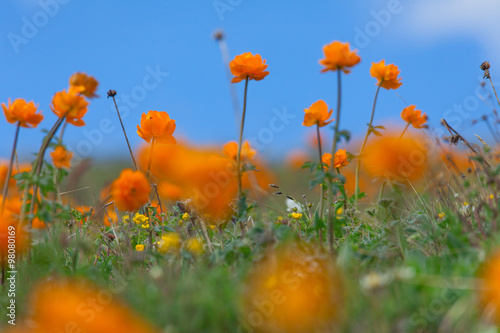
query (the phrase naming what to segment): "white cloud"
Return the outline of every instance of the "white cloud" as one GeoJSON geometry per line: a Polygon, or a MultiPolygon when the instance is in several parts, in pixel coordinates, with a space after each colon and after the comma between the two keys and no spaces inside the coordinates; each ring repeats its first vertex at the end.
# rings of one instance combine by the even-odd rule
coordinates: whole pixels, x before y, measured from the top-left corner
{"type": "Polygon", "coordinates": [[[500,55],[500,1],[496,0],[419,0],[411,3],[406,6],[404,15],[407,20],[406,25],[407,29],[405,33],[424,40],[437,41],[450,37],[466,36],[475,40],[484,47],[483,51],[490,55],[495,56],[500,55]]]}

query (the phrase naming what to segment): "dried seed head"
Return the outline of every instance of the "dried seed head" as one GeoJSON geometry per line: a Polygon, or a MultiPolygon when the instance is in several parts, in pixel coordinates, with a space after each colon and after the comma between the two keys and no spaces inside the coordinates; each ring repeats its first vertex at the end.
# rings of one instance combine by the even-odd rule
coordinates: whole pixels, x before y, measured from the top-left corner
{"type": "Polygon", "coordinates": [[[109,90],[107,93],[107,98],[116,96],[117,92],[114,90],[109,90]]]}
{"type": "Polygon", "coordinates": [[[480,67],[483,71],[489,69],[490,67],[490,65],[488,61],[483,62],[480,66],[480,67]]]}
{"type": "Polygon", "coordinates": [[[282,195],[282,192],[278,191],[279,192],[275,192],[272,194],[278,195],[282,195]]]}
{"type": "Polygon", "coordinates": [[[222,30],[216,30],[213,35],[214,39],[218,41],[222,40],[223,38],[224,40],[224,34],[222,30]]]}
{"type": "Polygon", "coordinates": [[[270,187],[277,188],[279,189],[280,187],[277,185],[273,184],[269,184],[270,187]]]}

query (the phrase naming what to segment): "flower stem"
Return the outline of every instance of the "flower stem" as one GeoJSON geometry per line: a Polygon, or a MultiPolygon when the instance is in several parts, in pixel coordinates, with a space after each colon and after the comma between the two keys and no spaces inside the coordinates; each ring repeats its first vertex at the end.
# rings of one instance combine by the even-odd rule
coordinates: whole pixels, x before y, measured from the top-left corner
{"type": "MultiPolygon", "coordinates": [[[[31,176],[37,175],[36,176],[37,179],[41,171],[43,165],[44,157],[46,151],[52,139],[57,131],[65,120],[66,118],[66,113],[63,117],[59,118],[49,132],[44,138],[41,146],[34,163],[34,167],[31,172],[31,176]]],[[[24,223],[25,213],[25,209],[30,187],[30,183],[26,187],[24,194],[19,222],[20,226],[24,223]]],[[[34,184],[33,188],[33,192],[30,204],[30,215],[32,215],[34,211],[38,188],[37,184],[34,184]]],[[[29,222],[29,226],[31,229],[32,220],[30,217],[29,222]]]]}
{"type": "Polygon", "coordinates": [[[408,122],[399,138],[398,142],[399,141],[400,141],[407,130],[410,124],[410,122],[408,122]]]}
{"type": "Polygon", "coordinates": [[[151,147],[149,157],[148,165],[146,175],[148,181],[149,179],[149,178],[151,171],[150,172],[151,168],[152,160],[154,147],[155,145],[155,138],[153,137],[151,141],[151,147]]]}
{"type": "Polygon", "coordinates": [[[236,164],[238,183],[238,203],[242,197],[242,183],[241,160],[241,156],[243,136],[245,118],[246,114],[247,93],[249,77],[247,75],[245,82],[243,108],[240,127],[239,140],[238,147],[236,164]]]}
{"type": "MultiPolygon", "coordinates": [[[[322,147],[319,124],[317,123],[316,131],[317,133],[317,138],[319,157],[319,165],[320,165],[322,170],[323,170],[322,161],[322,147]]],[[[320,184],[321,189],[319,205],[319,218],[321,219],[323,218],[324,206],[324,196],[325,188],[324,184],[320,184]]],[[[319,229],[318,232],[320,243],[323,243],[323,236],[322,229],[319,229]]]]}
{"type": "Polygon", "coordinates": [[[16,128],[14,139],[14,142],[10,159],[9,165],[6,176],[2,194],[2,202],[0,210],[0,216],[3,212],[5,203],[8,193],[9,184],[12,172],[14,159],[17,145],[20,128],[20,122],[18,122],[16,128]]]}
{"type": "Polygon", "coordinates": [[[373,121],[375,112],[376,104],[381,85],[383,81],[383,78],[378,84],[374,99],[371,116],[370,121],[362,147],[359,155],[357,159],[355,178],[355,205],[357,209],[357,207],[359,195],[359,173],[362,155],[364,151],[369,135],[371,134],[373,121]]]}
{"type": "Polygon", "coordinates": [[[128,137],[125,130],[120,113],[115,99],[115,95],[113,94],[114,95],[109,95],[112,97],[117,113],[126,141],[128,147],[134,166],[137,172],[139,170],[135,159],[129,142],[128,137]]]}
{"type": "Polygon", "coordinates": [[[490,75],[488,75],[488,77],[490,81],[492,87],[495,94],[495,96],[497,100],[497,102],[499,105],[500,107],[500,101],[499,99],[495,88],[490,75]]]}
{"type": "MultiPolygon", "coordinates": [[[[341,71],[339,67],[337,70],[337,79],[338,83],[337,92],[337,104],[336,117],[334,131],[334,135],[332,144],[331,157],[330,171],[333,172],[334,168],[334,157],[336,150],[337,144],[339,140],[339,131],[341,103],[341,71]]],[[[335,239],[333,214],[334,214],[332,207],[333,203],[333,198],[334,194],[332,190],[328,198],[328,243],[330,251],[333,255],[334,251],[334,245],[335,239]]],[[[340,174],[338,170],[336,171],[340,174]]]]}

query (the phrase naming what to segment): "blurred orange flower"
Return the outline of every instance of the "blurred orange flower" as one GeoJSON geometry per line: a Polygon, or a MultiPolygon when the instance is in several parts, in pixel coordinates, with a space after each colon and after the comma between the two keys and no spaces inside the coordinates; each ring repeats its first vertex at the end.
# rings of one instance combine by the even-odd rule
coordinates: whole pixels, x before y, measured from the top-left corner
{"type": "Polygon", "coordinates": [[[333,121],[335,119],[327,120],[331,117],[333,110],[328,111],[328,106],[324,100],[319,100],[312,104],[308,109],[304,109],[304,113],[305,111],[303,126],[310,126],[317,125],[321,127],[325,126],[333,121]]]}
{"type": "MultiPolygon", "coordinates": [[[[346,150],[342,149],[338,149],[334,156],[334,167],[339,169],[349,164],[349,162],[347,158],[347,154],[346,150]]],[[[322,162],[328,165],[327,166],[326,170],[331,164],[331,154],[329,153],[324,153],[322,157],[322,162]]]]}
{"type": "Polygon", "coordinates": [[[418,129],[426,127],[427,117],[425,113],[423,115],[421,110],[415,110],[416,106],[415,105],[411,105],[407,107],[402,110],[401,114],[401,118],[406,122],[412,125],[413,127],[418,129]]]}
{"type": "Polygon", "coordinates": [[[64,90],[56,93],[53,98],[51,108],[52,110],[59,118],[66,117],[67,122],[76,126],[82,126],[86,124],[81,118],[86,114],[87,110],[88,102],[80,94],[83,89],[81,86],[71,86],[68,91],[64,90]]]}
{"type": "Polygon", "coordinates": [[[408,180],[416,180],[422,177],[427,165],[427,150],[419,141],[410,137],[400,138],[397,136],[386,136],[367,145],[364,154],[362,161],[363,167],[370,175],[387,179],[385,180],[402,182],[408,180]]]}
{"type": "MultiPolygon", "coordinates": [[[[237,158],[238,144],[236,141],[227,142],[224,146],[223,152],[226,157],[235,161],[236,161],[237,158]]],[[[242,146],[241,155],[241,159],[244,160],[250,160],[255,156],[256,152],[250,145],[248,141],[244,141],[242,146]]]]}
{"type": "Polygon", "coordinates": [[[286,161],[287,166],[291,168],[291,169],[300,170],[304,164],[305,162],[310,161],[310,157],[307,153],[307,152],[300,150],[294,150],[287,154],[286,161]]]}
{"type": "Polygon", "coordinates": [[[167,112],[161,111],[156,111],[150,110],[147,114],[143,113],[141,117],[141,124],[137,126],[137,134],[147,142],[150,143],[153,137],[156,143],[171,144],[176,144],[176,139],[171,135],[174,133],[176,126],[175,121],[170,118],[167,112]]]}
{"type": "Polygon", "coordinates": [[[32,293],[30,303],[32,316],[31,320],[35,323],[37,328],[32,332],[67,332],[69,328],[73,331],[88,332],[110,332],[110,328],[116,332],[139,332],[150,333],[158,331],[128,307],[117,300],[117,296],[105,288],[100,288],[82,279],[64,279],[54,278],[37,285],[32,293]]]}
{"type": "Polygon", "coordinates": [[[78,86],[83,87],[83,90],[79,93],[89,98],[99,97],[94,93],[97,89],[99,83],[98,82],[95,78],[84,73],[74,73],[70,78],[69,82],[70,86],[78,86]]]}
{"type": "Polygon", "coordinates": [[[341,70],[346,74],[350,73],[349,68],[354,66],[360,62],[360,57],[357,55],[356,50],[350,52],[350,47],[349,43],[342,43],[338,41],[335,41],[323,47],[323,51],[326,57],[318,62],[325,67],[321,72],[341,70]]]}
{"type": "Polygon", "coordinates": [[[248,314],[248,320],[245,324],[248,331],[267,332],[330,332],[338,321],[343,308],[343,290],[341,278],[330,257],[318,249],[311,248],[304,244],[297,243],[283,245],[270,252],[256,264],[247,277],[243,297],[243,311],[248,314]]]}
{"type": "Polygon", "coordinates": [[[0,257],[1,261],[11,255],[15,256],[20,254],[26,250],[30,244],[29,233],[25,232],[19,225],[20,202],[18,198],[13,199],[7,199],[3,212],[0,213],[0,257]],[[15,251],[9,251],[9,244],[13,244],[11,239],[15,239],[15,251]],[[18,206],[19,206],[19,211],[14,211],[10,209],[16,210],[18,206]],[[19,205],[16,201],[19,201],[19,205]]]}
{"type": "MultiPolygon", "coordinates": [[[[16,188],[17,190],[16,184],[17,182],[14,176],[19,173],[32,171],[31,170],[31,164],[21,164],[18,171],[15,167],[12,171],[11,177],[9,181],[9,187],[16,188]]],[[[6,180],[8,168],[8,163],[2,163],[4,162],[0,163],[0,188],[3,188],[4,185],[6,180]]],[[[12,192],[10,191],[8,192],[13,194],[16,192],[12,192]]]]}
{"type": "Polygon", "coordinates": [[[479,272],[479,276],[481,280],[480,293],[479,297],[482,307],[486,309],[492,310],[493,320],[500,326],[500,286],[499,282],[500,272],[500,250],[497,250],[489,259],[479,272]]]}
{"type": "Polygon", "coordinates": [[[37,112],[38,105],[37,107],[32,100],[29,104],[23,99],[16,99],[11,104],[11,99],[9,98],[7,107],[3,102],[2,107],[6,118],[9,123],[14,123],[19,122],[20,126],[28,128],[33,128],[37,126],[44,118],[42,114],[37,112]]]}
{"type": "Polygon", "coordinates": [[[129,169],[124,169],[120,174],[120,176],[111,184],[111,195],[118,210],[127,211],[133,211],[138,209],[149,201],[150,186],[145,176],[142,172],[129,169]]]}
{"type": "Polygon", "coordinates": [[[252,79],[257,81],[261,80],[269,74],[269,72],[264,70],[269,66],[265,64],[266,60],[262,60],[261,56],[258,53],[254,56],[252,53],[248,52],[237,56],[229,63],[231,73],[235,76],[231,82],[233,83],[237,83],[247,78],[252,79]]]}
{"type": "Polygon", "coordinates": [[[71,159],[73,155],[73,153],[68,151],[62,146],[58,145],[50,154],[52,158],[53,164],[55,167],[60,169],[65,168],[70,168],[71,166],[71,159]]]}
{"type": "Polygon", "coordinates": [[[393,64],[385,65],[385,60],[382,60],[378,63],[372,63],[370,71],[371,76],[378,80],[377,85],[381,85],[379,86],[386,89],[397,89],[402,85],[401,78],[397,78],[400,72],[397,66],[393,64]]]}

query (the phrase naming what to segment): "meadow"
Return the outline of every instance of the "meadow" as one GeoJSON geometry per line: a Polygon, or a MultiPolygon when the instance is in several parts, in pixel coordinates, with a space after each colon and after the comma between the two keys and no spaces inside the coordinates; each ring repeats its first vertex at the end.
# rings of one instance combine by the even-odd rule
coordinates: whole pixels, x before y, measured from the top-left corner
{"type": "Polygon", "coordinates": [[[378,95],[396,92],[403,83],[400,67],[381,59],[362,59],[372,64],[366,79],[373,82],[373,101],[364,136],[356,137],[342,127],[343,85],[362,58],[348,43],[333,41],[323,46],[323,58],[318,59],[318,75],[329,75],[337,91],[304,107],[302,125],[311,129],[309,151],[295,149],[282,164],[268,163],[245,138],[245,121],[254,115],[246,110],[252,99],[251,90],[272,73],[272,64],[266,64],[265,56],[248,52],[238,55],[226,63],[232,84],[245,87],[239,114],[239,135],[222,146],[197,146],[176,138],[176,127],[189,126],[173,120],[167,110],[144,110],[134,129],[123,126],[113,89],[98,97],[99,78],[79,71],[69,78],[68,87],[55,87],[50,110],[59,117],[54,124],[47,124],[37,103],[20,98],[2,102],[6,122],[17,129],[13,138],[4,138],[4,144],[12,144],[12,155],[0,164],[1,207],[0,218],[1,314],[0,329],[5,332],[442,332],[466,332],[495,333],[500,326],[500,186],[498,146],[500,118],[496,110],[500,105],[487,63],[477,64],[490,113],[485,119],[494,142],[486,142],[480,133],[474,138],[465,137],[444,117],[439,128],[430,128],[426,111],[400,97],[406,106],[396,112],[397,123],[389,125],[377,122],[378,95]],[[129,154],[124,162],[91,165],[85,160],[76,160],[65,144],[65,134],[82,126],[95,98],[106,98],[116,106],[116,122],[121,124],[123,145],[129,154]],[[45,136],[32,161],[17,161],[17,148],[25,132],[44,129],[45,136]],[[144,141],[140,149],[131,148],[128,137],[137,135],[144,141]]]}

